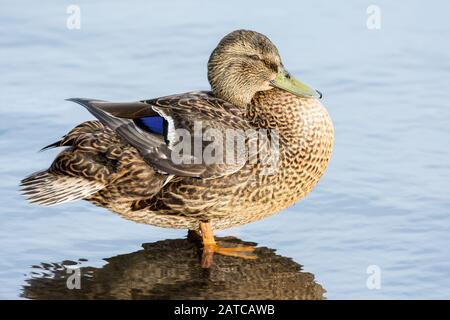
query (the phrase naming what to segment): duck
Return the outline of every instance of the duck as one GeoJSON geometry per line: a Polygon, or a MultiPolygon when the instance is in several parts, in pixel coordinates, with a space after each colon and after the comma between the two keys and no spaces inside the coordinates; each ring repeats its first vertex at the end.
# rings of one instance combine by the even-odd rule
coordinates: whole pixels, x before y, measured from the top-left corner
{"type": "Polygon", "coordinates": [[[214,236],[215,231],[254,222],[277,213],[301,200],[315,187],[325,171],[332,155],[334,134],[331,118],[321,102],[322,93],[292,76],[284,66],[277,48],[266,36],[255,31],[242,29],[231,32],[222,38],[208,58],[207,73],[211,91],[195,91],[133,102],[112,102],[96,99],[77,98],[67,99],[86,108],[96,119],[80,123],[60,140],[42,149],[63,148],[48,168],[31,174],[20,182],[21,192],[29,202],[45,206],[52,206],[79,200],[85,200],[135,222],[166,228],[187,229],[197,234],[201,241],[203,253],[201,265],[206,268],[211,266],[214,254],[251,259],[255,259],[252,246],[225,247],[217,243],[214,236]]]}

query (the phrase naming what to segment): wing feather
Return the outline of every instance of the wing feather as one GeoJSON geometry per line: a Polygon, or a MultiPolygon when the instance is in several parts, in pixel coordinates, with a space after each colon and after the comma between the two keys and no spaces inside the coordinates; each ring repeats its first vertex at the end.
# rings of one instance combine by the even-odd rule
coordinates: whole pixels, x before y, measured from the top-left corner
{"type": "Polygon", "coordinates": [[[245,164],[241,161],[230,163],[223,161],[215,163],[208,163],[202,156],[204,151],[212,141],[201,139],[201,147],[200,160],[195,150],[194,139],[199,136],[195,126],[201,123],[201,135],[211,129],[218,131],[225,137],[227,130],[239,130],[244,131],[252,128],[251,124],[241,116],[239,109],[228,103],[215,97],[209,92],[191,92],[182,94],[128,103],[112,103],[104,101],[91,99],[67,99],[82,105],[106,126],[115,131],[119,136],[137,149],[146,162],[159,172],[179,176],[186,176],[204,178],[215,178],[236,172],[245,164]],[[168,123],[168,129],[165,136],[143,130],[133,120],[156,115],[163,117],[168,123]],[[182,139],[179,129],[183,129],[191,135],[192,153],[186,158],[192,161],[180,163],[173,161],[172,154],[177,143],[182,139]]]}

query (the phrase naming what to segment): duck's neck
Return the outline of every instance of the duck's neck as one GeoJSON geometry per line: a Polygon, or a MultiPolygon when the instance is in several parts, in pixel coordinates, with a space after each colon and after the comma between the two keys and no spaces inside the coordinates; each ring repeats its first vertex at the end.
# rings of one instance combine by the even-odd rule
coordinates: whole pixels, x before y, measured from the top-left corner
{"type": "Polygon", "coordinates": [[[246,110],[247,106],[250,102],[254,94],[252,93],[246,93],[238,95],[233,94],[232,91],[220,90],[213,88],[212,87],[212,92],[214,96],[218,98],[228,102],[237,107],[243,111],[246,110]]]}

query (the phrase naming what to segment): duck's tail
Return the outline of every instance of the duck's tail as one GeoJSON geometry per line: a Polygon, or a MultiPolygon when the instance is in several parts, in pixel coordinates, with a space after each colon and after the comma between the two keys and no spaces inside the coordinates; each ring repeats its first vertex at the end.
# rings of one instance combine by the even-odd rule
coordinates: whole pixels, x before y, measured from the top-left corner
{"type": "Polygon", "coordinates": [[[103,188],[103,184],[97,181],[92,181],[79,177],[73,177],[51,173],[46,170],[34,173],[21,181],[20,187],[22,193],[29,202],[47,206],[51,206],[86,198],[103,188]]]}

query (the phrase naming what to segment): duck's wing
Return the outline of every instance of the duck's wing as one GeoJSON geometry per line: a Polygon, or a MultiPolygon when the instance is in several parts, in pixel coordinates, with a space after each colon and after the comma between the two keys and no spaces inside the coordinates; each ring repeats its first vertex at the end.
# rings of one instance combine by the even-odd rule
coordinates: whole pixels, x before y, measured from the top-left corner
{"type": "MultiPolygon", "coordinates": [[[[116,132],[119,136],[138,149],[145,161],[159,172],[172,175],[205,178],[215,178],[233,173],[239,170],[246,162],[234,157],[235,161],[225,161],[232,159],[226,159],[226,132],[233,132],[244,133],[253,127],[241,115],[240,111],[232,105],[222,100],[215,98],[210,92],[191,92],[182,94],[129,103],[114,103],[91,99],[68,99],[84,106],[101,122],[116,132]],[[218,132],[222,135],[224,141],[214,141],[218,132]],[[215,151],[211,152],[213,148],[212,141],[216,142],[215,151]],[[209,140],[205,138],[205,134],[209,136],[209,140]],[[222,143],[223,148],[218,147],[222,143]]],[[[238,154],[242,155],[243,150],[234,150],[234,155],[238,154]]],[[[247,143],[256,137],[251,136],[246,138],[247,143]]]]}

